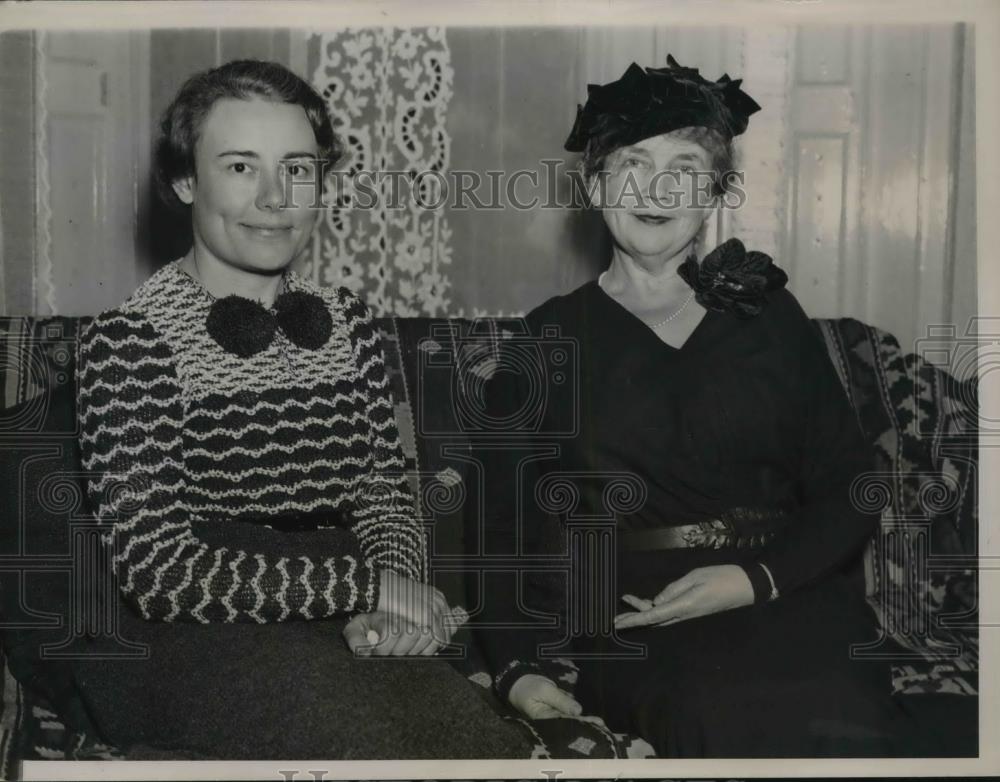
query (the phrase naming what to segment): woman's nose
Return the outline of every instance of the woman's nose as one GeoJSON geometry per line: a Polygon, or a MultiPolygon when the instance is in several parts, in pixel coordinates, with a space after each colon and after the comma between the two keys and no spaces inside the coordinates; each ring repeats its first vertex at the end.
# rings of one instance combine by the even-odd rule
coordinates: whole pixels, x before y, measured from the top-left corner
{"type": "Polygon", "coordinates": [[[281,172],[279,171],[269,175],[262,175],[259,182],[259,186],[256,201],[257,208],[266,211],[275,211],[282,206],[284,198],[284,186],[281,172]]]}
{"type": "Polygon", "coordinates": [[[689,196],[689,186],[680,172],[669,170],[663,170],[651,181],[648,193],[653,202],[654,206],[660,209],[671,209],[686,205],[686,200],[689,196]]]}
{"type": "Polygon", "coordinates": [[[629,172],[621,184],[619,192],[612,195],[618,199],[619,205],[625,208],[648,209],[650,205],[650,177],[643,173],[629,172]]]}
{"type": "Polygon", "coordinates": [[[655,196],[663,196],[675,190],[678,184],[678,179],[676,171],[666,170],[660,170],[651,180],[649,184],[650,193],[655,196]]]}

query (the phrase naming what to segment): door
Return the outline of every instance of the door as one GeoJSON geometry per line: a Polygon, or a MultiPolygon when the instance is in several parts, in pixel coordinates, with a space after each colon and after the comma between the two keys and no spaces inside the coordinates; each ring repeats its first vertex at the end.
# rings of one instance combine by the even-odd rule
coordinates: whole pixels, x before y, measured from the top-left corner
{"type": "Polygon", "coordinates": [[[974,191],[974,175],[963,182],[956,181],[961,157],[975,152],[957,143],[962,119],[962,61],[967,44],[962,28],[953,24],[880,27],[804,27],[796,30],[790,66],[789,121],[786,163],[789,171],[783,257],[792,290],[813,317],[853,317],[893,333],[907,353],[930,326],[954,320],[951,289],[955,279],[975,279],[975,253],[956,256],[953,237],[957,186],[974,191]]]}
{"type": "Polygon", "coordinates": [[[39,314],[90,315],[119,303],[138,286],[136,231],[139,195],[148,175],[148,32],[58,32],[38,33],[36,123],[37,198],[35,312],[39,314]]]}

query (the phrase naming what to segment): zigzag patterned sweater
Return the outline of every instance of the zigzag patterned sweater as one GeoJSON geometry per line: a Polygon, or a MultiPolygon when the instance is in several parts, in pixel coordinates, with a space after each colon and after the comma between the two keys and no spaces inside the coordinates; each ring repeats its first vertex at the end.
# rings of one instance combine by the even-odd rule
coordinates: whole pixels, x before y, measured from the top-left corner
{"type": "Polygon", "coordinates": [[[285,279],[285,291],[306,291],[321,296],[333,317],[333,332],[324,346],[314,351],[296,346],[278,329],[270,347],[247,359],[225,352],[207,332],[205,323],[214,298],[175,261],[154,275],[119,308],[100,314],[81,337],[78,384],[82,455],[92,507],[109,526],[119,589],[143,617],[156,621],[263,622],[320,618],[343,612],[375,610],[379,597],[379,569],[389,569],[418,580],[425,579],[426,549],[407,480],[377,332],[365,305],[348,289],[320,289],[290,272],[285,279]],[[296,532],[271,529],[293,519],[296,532]]]}

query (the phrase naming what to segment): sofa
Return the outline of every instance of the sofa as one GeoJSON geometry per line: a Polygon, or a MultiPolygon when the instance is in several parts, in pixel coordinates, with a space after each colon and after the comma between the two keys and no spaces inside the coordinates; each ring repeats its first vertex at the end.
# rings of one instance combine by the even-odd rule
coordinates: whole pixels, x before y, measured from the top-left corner
{"type": "MultiPolygon", "coordinates": [[[[868,600],[881,625],[881,639],[853,653],[892,661],[892,693],[912,716],[928,756],[974,756],[978,753],[977,514],[978,415],[976,377],[957,377],[939,362],[903,351],[894,336],[852,319],[814,320],[877,459],[877,464],[856,499],[882,511],[882,524],[859,564],[868,600]]],[[[107,759],[123,757],[122,749],[105,745],[73,695],[73,682],[59,662],[75,652],[80,636],[105,635],[114,640],[114,627],[95,626],[68,597],[70,583],[83,583],[101,536],[86,505],[75,443],[74,374],[77,338],[88,318],[0,318],[0,473],[3,489],[0,583],[2,601],[3,712],[0,716],[0,778],[13,778],[22,759],[107,759]],[[44,646],[46,661],[24,659],[44,646]]],[[[498,342],[519,332],[517,320],[385,318],[378,321],[408,469],[422,519],[432,532],[431,568],[436,582],[454,604],[467,605],[477,571],[476,559],[465,554],[469,522],[465,517],[469,440],[455,405],[472,404],[498,342]]],[[[496,700],[480,654],[467,627],[456,636],[462,651],[449,659],[501,715],[520,722],[533,740],[537,758],[649,757],[652,751],[640,738],[614,734],[592,721],[525,722],[496,700]]],[[[575,678],[572,663],[563,660],[561,684],[571,690],[575,678]]],[[[945,339],[937,348],[952,350],[955,340],[945,339]]],[[[122,655],[135,652],[118,639],[122,655]]]]}

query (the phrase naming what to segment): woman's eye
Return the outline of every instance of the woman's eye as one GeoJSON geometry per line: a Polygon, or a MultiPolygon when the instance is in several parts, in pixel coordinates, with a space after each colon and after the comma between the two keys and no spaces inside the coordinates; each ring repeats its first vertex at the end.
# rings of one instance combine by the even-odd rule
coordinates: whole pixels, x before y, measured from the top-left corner
{"type": "Polygon", "coordinates": [[[251,171],[250,167],[247,163],[243,162],[236,162],[232,164],[231,163],[230,168],[234,173],[241,174],[251,171]]]}
{"type": "Polygon", "coordinates": [[[294,177],[304,177],[310,175],[312,171],[312,165],[300,163],[295,163],[288,165],[287,169],[289,174],[294,177]]]}
{"type": "Polygon", "coordinates": [[[642,171],[649,167],[646,160],[642,158],[632,156],[628,156],[622,160],[621,165],[622,170],[631,170],[642,171]]]}
{"type": "Polygon", "coordinates": [[[674,168],[668,169],[667,173],[671,180],[677,182],[688,182],[695,173],[695,169],[690,166],[680,166],[674,168]]]}

